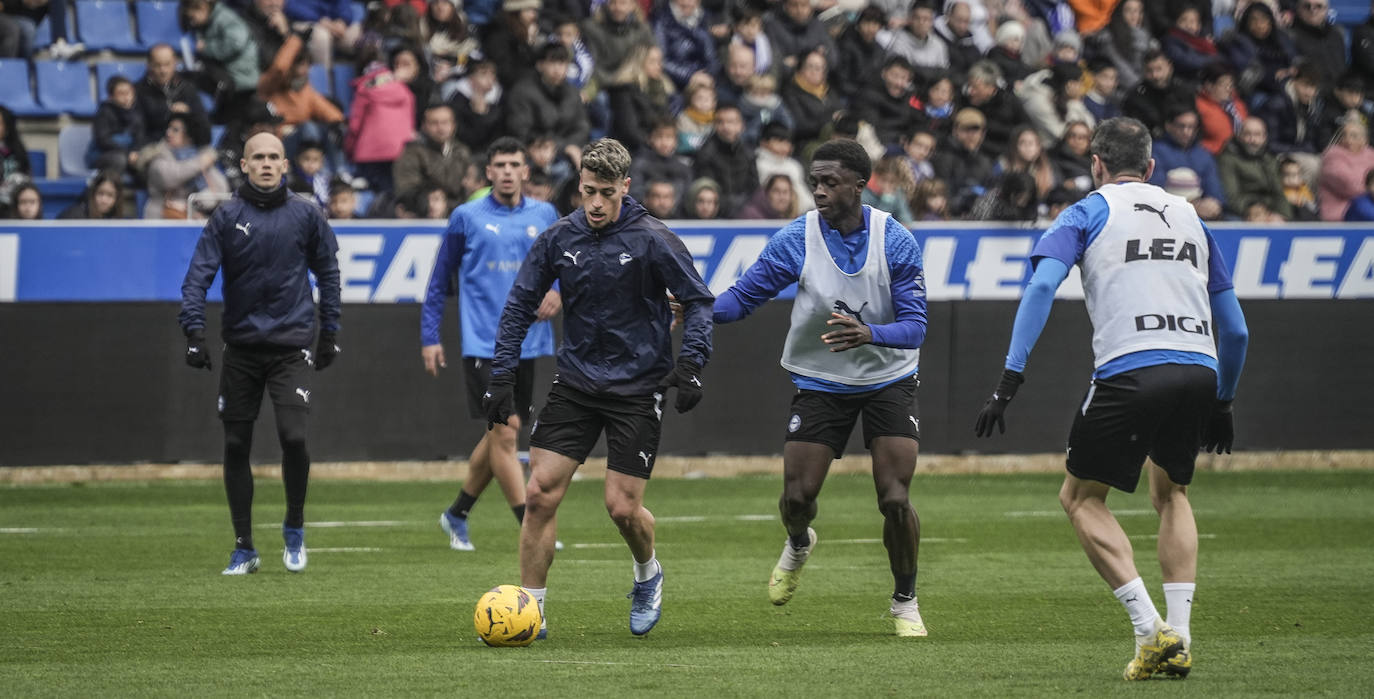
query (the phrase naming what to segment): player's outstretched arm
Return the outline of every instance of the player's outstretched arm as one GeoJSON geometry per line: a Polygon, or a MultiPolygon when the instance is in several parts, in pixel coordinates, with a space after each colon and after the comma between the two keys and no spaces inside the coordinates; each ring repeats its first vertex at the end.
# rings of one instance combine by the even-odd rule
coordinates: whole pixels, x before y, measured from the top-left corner
{"type": "Polygon", "coordinates": [[[756,261],[751,265],[734,285],[716,297],[713,312],[713,323],[723,324],[741,320],[764,303],[773,298],[799,279],[805,256],[805,224],[802,218],[787,225],[772,236],[756,261]]]}

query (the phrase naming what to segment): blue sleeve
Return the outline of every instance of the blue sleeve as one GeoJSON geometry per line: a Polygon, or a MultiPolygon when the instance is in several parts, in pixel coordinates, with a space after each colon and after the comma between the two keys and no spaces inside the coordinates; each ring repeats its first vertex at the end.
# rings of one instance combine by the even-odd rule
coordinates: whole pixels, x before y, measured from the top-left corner
{"type": "Polygon", "coordinates": [[[1091,236],[1102,229],[1106,222],[1110,211],[1105,199],[1099,194],[1094,193],[1065,209],[1052,223],[1033,248],[1031,255],[1032,263],[1037,264],[1040,258],[1049,258],[1060,261],[1067,268],[1077,264],[1082,258],[1091,236]]]}
{"type": "Polygon", "coordinates": [[[465,246],[465,230],[462,210],[455,210],[451,216],[440,247],[428,284],[421,317],[421,345],[426,346],[440,344],[440,328],[443,312],[447,297],[455,293],[451,281],[453,276],[460,266],[465,246]]]}
{"type": "Polygon", "coordinates": [[[1234,288],[1230,273],[1223,256],[1218,248],[1209,228],[1204,224],[1202,224],[1208,247],[1208,282],[1207,289],[1210,294],[1215,294],[1219,292],[1234,288]]]}
{"type": "Polygon", "coordinates": [[[923,271],[923,262],[920,247],[910,232],[895,219],[889,218],[885,233],[886,251],[891,277],[890,288],[895,314],[894,323],[869,326],[873,345],[903,349],[915,349],[921,346],[925,337],[927,324],[927,302],[923,271]]]}
{"type": "Polygon", "coordinates": [[[805,260],[805,221],[803,217],[793,221],[772,236],[758,258],[732,287],[716,297],[713,313],[714,323],[722,324],[740,320],[798,280],[805,260]]]}
{"type": "Polygon", "coordinates": [[[224,220],[224,212],[228,207],[221,206],[206,224],[198,241],[190,264],[182,285],[182,305],[178,319],[184,333],[194,330],[205,330],[205,306],[206,294],[220,268],[222,253],[218,228],[224,220]]]}
{"type": "Polygon", "coordinates": [[[1211,309],[1218,342],[1218,380],[1217,397],[1222,400],[1234,400],[1248,346],[1248,328],[1237,298],[1233,289],[1228,289],[1211,294],[1211,309]]]}
{"type": "Polygon", "coordinates": [[[1055,293],[1068,274],[1069,267],[1056,258],[1044,257],[1036,267],[1019,304],[1013,327],[1012,337],[1004,367],[1023,373],[1031,352],[1049,317],[1055,293]]]}
{"type": "Polygon", "coordinates": [[[554,281],[555,275],[551,261],[551,249],[553,233],[557,228],[551,228],[539,236],[531,247],[519,270],[500,317],[495,350],[492,362],[492,375],[513,374],[520,362],[523,342],[536,317],[537,308],[554,281]]]}
{"type": "Polygon", "coordinates": [[[312,207],[316,221],[310,265],[310,270],[314,273],[319,294],[319,312],[321,332],[336,333],[340,330],[341,306],[341,289],[340,272],[337,259],[338,246],[335,234],[324,215],[312,207]]]}

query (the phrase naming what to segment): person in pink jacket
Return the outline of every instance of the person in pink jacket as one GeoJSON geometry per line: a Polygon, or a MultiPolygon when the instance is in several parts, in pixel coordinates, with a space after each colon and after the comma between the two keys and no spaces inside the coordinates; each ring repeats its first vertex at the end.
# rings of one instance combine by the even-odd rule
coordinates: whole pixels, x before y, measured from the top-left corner
{"type": "Polygon", "coordinates": [[[354,81],[355,92],[349,115],[349,131],[345,144],[349,157],[356,166],[355,174],[366,179],[374,191],[390,191],[392,184],[392,163],[399,157],[405,146],[414,137],[415,101],[413,93],[393,75],[384,63],[377,62],[368,66],[363,75],[354,81]]]}
{"type": "Polygon", "coordinates": [[[1365,193],[1365,179],[1368,172],[1374,168],[1374,149],[1369,146],[1367,129],[1360,119],[1348,119],[1340,128],[1336,138],[1323,154],[1318,181],[1319,193],[1320,218],[1324,221],[1342,221],[1346,210],[1353,199],[1365,193]]]}

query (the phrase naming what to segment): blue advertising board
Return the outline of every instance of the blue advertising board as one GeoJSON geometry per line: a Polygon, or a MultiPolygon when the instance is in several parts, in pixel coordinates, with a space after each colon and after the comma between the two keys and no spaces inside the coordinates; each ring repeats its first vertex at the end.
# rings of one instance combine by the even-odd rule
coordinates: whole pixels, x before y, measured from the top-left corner
{"type": "MultiPolygon", "coordinates": [[[[179,301],[181,283],[200,232],[200,226],[166,222],[34,222],[0,221],[0,302],[54,302],[179,301]]],[[[1237,294],[1244,299],[1374,299],[1374,226],[1323,224],[1257,227],[1224,223],[1211,229],[1234,277],[1237,294]]],[[[938,224],[913,230],[923,249],[929,300],[1017,299],[1031,271],[1027,258],[1040,229],[961,224],[938,224]]],[[[347,303],[412,303],[422,300],[444,228],[441,222],[371,221],[337,223],[343,298],[347,303]]],[[[717,293],[729,287],[756,258],[780,222],[724,221],[716,222],[669,222],[692,254],[705,281],[717,293]]],[[[1082,298],[1081,286],[1075,272],[1059,291],[1062,298],[1082,298]]],[[[219,299],[217,286],[211,291],[211,300],[219,299]]]]}

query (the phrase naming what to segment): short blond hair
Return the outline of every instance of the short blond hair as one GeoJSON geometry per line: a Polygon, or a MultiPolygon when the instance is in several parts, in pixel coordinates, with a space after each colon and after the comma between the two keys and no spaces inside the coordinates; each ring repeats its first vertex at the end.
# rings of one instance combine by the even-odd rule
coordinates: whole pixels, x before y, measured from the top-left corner
{"type": "Polygon", "coordinates": [[[627,177],[631,162],[631,156],[625,147],[617,140],[610,138],[602,138],[589,145],[582,155],[581,167],[603,181],[617,182],[627,177]]]}

